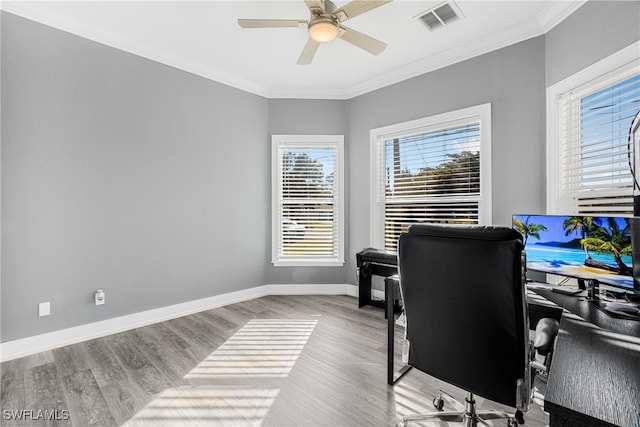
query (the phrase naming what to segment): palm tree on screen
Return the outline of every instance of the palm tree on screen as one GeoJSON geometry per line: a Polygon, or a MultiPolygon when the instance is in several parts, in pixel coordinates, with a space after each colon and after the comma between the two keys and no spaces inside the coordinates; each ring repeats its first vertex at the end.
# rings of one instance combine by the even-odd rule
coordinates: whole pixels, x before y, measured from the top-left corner
{"type": "Polygon", "coordinates": [[[524,237],[524,241],[523,243],[525,247],[529,236],[534,237],[539,240],[541,231],[548,231],[546,226],[542,224],[535,224],[530,222],[531,217],[527,217],[524,222],[516,218],[512,219],[513,226],[516,230],[520,232],[524,237]]]}
{"type": "MultiPolygon", "coordinates": [[[[566,237],[573,233],[580,233],[581,241],[585,239],[590,231],[600,226],[602,221],[598,218],[595,218],[587,216],[572,216],[563,222],[563,227],[566,237]]],[[[581,243],[581,245],[585,252],[586,259],[590,258],[588,247],[581,243]]]]}
{"type": "Polygon", "coordinates": [[[631,245],[630,224],[627,218],[624,219],[625,226],[621,229],[615,218],[609,217],[607,220],[607,227],[597,227],[589,234],[587,238],[581,240],[581,243],[587,248],[595,251],[599,253],[608,253],[613,255],[620,273],[624,274],[628,274],[630,269],[622,260],[622,255],[631,255],[631,245]]]}

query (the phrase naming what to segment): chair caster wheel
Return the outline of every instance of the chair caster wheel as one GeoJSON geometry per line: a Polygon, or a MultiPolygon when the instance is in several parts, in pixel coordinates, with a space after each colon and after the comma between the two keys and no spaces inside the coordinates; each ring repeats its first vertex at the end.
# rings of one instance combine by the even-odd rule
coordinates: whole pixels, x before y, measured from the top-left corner
{"type": "Polygon", "coordinates": [[[444,400],[440,397],[435,397],[433,400],[433,404],[435,408],[439,411],[442,411],[444,407],[444,400]]]}
{"type": "Polygon", "coordinates": [[[517,410],[514,416],[515,420],[520,425],[525,424],[524,415],[522,411],[518,410],[517,410]]]}

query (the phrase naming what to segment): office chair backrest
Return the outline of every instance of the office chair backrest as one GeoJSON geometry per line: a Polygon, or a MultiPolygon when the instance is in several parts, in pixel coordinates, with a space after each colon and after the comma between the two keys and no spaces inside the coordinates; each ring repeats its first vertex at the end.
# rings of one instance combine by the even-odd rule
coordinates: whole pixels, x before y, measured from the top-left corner
{"type": "Polygon", "coordinates": [[[401,289],[407,321],[407,338],[410,342],[409,365],[470,392],[512,407],[519,407],[526,384],[522,383],[518,391],[518,380],[528,382],[528,321],[525,291],[522,276],[522,236],[515,230],[505,227],[465,226],[446,226],[426,224],[413,224],[399,239],[398,260],[401,289]]]}

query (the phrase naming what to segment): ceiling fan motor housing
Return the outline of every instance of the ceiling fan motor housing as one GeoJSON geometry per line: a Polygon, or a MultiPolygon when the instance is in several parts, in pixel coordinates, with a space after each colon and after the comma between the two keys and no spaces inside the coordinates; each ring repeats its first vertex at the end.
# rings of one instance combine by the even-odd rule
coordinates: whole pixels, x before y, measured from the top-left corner
{"type": "Polygon", "coordinates": [[[317,16],[322,15],[330,15],[334,13],[336,9],[336,5],[332,2],[328,0],[324,0],[324,11],[321,7],[317,7],[311,6],[310,8],[311,12],[317,16]]]}

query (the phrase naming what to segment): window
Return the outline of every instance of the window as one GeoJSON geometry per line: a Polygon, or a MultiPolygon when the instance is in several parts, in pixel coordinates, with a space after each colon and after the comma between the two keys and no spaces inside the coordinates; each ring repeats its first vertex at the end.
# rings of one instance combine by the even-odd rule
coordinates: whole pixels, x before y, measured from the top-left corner
{"type": "Polygon", "coordinates": [[[634,45],[549,88],[547,92],[548,114],[548,145],[547,149],[548,189],[548,213],[569,214],[600,214],[633,215],[633,177],[630,166],[633,162],[633,154],[628,143],[630,127],[634,117],[640,109],[640,62],[638,58],[639,44],[634,45]]]}
{"type": "Polygon", "coordinates": [[[371,130],[372,158],[371,178],[372,186],[372,225],[371,242],[374,247],[382,247],[390,251],[396,251],[399,235],[415,222],[483,224],[491,222],[490,154],[491,122],[490,104],[478,106],[404,123],[371,130]]]}
{"type": "Polygon", "coordinates": [[[344,264],[343,165],[343,135],[272,135],[272,263],[277,266],[312,266],[316,265],[339,266],[344,264]]]}

